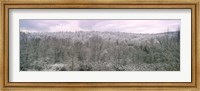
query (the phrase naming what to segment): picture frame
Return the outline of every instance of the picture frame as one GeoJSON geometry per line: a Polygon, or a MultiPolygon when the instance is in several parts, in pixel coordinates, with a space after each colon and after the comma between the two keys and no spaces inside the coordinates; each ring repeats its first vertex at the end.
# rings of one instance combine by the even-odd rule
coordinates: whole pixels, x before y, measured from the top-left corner
{"type": "Polygon", "coordinates": [[[199,64],[200,66],[199,58],[198,53],[199,55],[199,48],[198,44],[199,38],[199,1],[174,1],[176,2],[168,1],[170,2],[165,1],[161,2],[157,1],[147,1],[143,2],[133,1],[130,2],[126,1],[117,1],[117,2],[110,0],[112,1],[98,1],[94,2],[90,1],[82,1],[78,2],[68,1],[57,1],[59,2],[44,1],[1,1],[1,13],[2,25],[1,32],[1,41],[2,39],[1,46],[2,51],[1,54],[2,54],[0,64],[2,69],[0,70],[1,72],[1,78],[0,80],[1,90],[5,90],[5,91],[9,90],[13,91],[20,90],[39,90],[37,91],[44,90],[49,90],[53,89],[58,90],[106,90],[110,91],[117,90],[123,91],[121,90],[153,90],[157,91],[164,90],[179,91],[177,90],[188,91],[196,91],[200,90],[199,85],[200,85],[199,76],[200,71],[199,64]],[[80,82],[82,83],[76,82],[9,82],[9,10],[12,9],[67,9],[65,8],[70,9],[191,9],[191,22],[192,20],[191,29],[192,27],[191,31],[192,37],[191,35],[192,46],[191,51],[192,49],[191,76],[191,82],[80,82]]]}

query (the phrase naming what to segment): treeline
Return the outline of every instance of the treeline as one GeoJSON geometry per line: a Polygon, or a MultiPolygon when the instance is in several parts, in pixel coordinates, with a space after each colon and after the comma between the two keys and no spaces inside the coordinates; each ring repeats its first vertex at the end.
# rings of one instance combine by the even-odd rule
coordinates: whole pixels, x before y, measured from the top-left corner
{"type": "Polygon", "coordinates": [[[44,33],[28,33],[20,32],[20,70],[23,71],[84,71],[180,71],[180,31],[176,32],[169,32],[157,34],[135,34],[131,33],[111,32],[66,32],[44,33]]]}

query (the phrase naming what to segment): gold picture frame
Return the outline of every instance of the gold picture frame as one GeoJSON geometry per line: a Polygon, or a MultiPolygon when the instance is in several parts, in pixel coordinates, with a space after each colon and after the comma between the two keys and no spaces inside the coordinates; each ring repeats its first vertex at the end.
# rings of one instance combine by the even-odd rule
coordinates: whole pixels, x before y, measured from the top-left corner
{"type": "Polygon", "coordinates": [[[122,91],[125,90],[147,90],[158,91],[162,90],[177,91],[199,91],[200,89],[200,72],[199,49],[199,31],[199,5],[200,1],[196,0],[184,1],[127,1],[129,0],[121,1],[110,0],[106,1],[54,1],[39,1],[41,0],[35,1],[10,1],[4,0],[6,1],[1,1],[1,20],[0,47],[1,51],[0,62],[0,77],[1,75],[0,82],[0,90],[11,91],[31,90],[38,91],[44,90],[44,91],[53,89],[62,91],[71,90],[92,90],[96,91],[103,90],[111,91],[118,90],[122,91]],[[33,82],[35,83],[29,82],[9,82],[8,62],[9,56],[8,57],[9,45],[9,9],[16,9],[14,8],[23,9],[45,9],[49,8],[50,9],[55,8],[59,9],[66,8],[95,8],[100,9],[98,8],[111,9],[109,8],[116,9],[132,9],[130,8],[139,9],[191,9],[192,13],[192,32],[191,30],[192,36],[192,78],[192,82],[163,82],[165,83],[159,82],[115,82],[117,83],[109,82],[104,82],[100,83],[96,82],[83,82],[79,83],[73,82],[74,83],[43,82],[33,82]]]}

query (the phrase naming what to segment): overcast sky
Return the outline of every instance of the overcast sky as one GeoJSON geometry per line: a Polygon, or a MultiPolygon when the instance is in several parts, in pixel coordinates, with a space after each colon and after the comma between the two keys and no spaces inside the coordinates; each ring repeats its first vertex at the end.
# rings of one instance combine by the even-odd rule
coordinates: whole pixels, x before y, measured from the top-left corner
{"type": "Polygon", "coordinates": [[[168,28],[170,32],[171,31],[177,31],[177,28],[180,26],[181,22],[180,20],[25,20],[23,19],[19,21],[20,25],[20,31],[27,32],[51,32],[68,31],[72,32],[81,31],[98,31],[119,32],[138,33],[159,33],[166,32],[168,28]]]}

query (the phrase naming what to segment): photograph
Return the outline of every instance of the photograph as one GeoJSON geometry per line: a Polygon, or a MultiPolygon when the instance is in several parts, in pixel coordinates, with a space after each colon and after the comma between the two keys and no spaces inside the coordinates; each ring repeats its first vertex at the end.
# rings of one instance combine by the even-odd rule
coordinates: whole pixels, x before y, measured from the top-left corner
{"type": "Polygon", "coordinates": [[[176,91],[187,91],[189,90],[200,91],[200,61],[199,50],[200,52],[199,39],[199,16],[200,2],[196,1],[148,1],[132,1],[128,0],[122,1],[107,0],[95,1],[63,1],[58,2],[50,1],[16,1],[8,0],[0,1],[2,14],[0,40],[1,44],[0,49],[2,53],[0,64],[0,86],[0,90],[28,90],[40,91],[45,90],[80,91],[84,90],[101,91],[99,90],[111,91],[138,90],[136,91],[150,90],[159,91],[163,90],[176,91]]]}
{"type": "Polygon", "coordinates": [[[20,49],[20,71],[180,71],[180,45],[181,19],[19,19],[20,49]]]}

